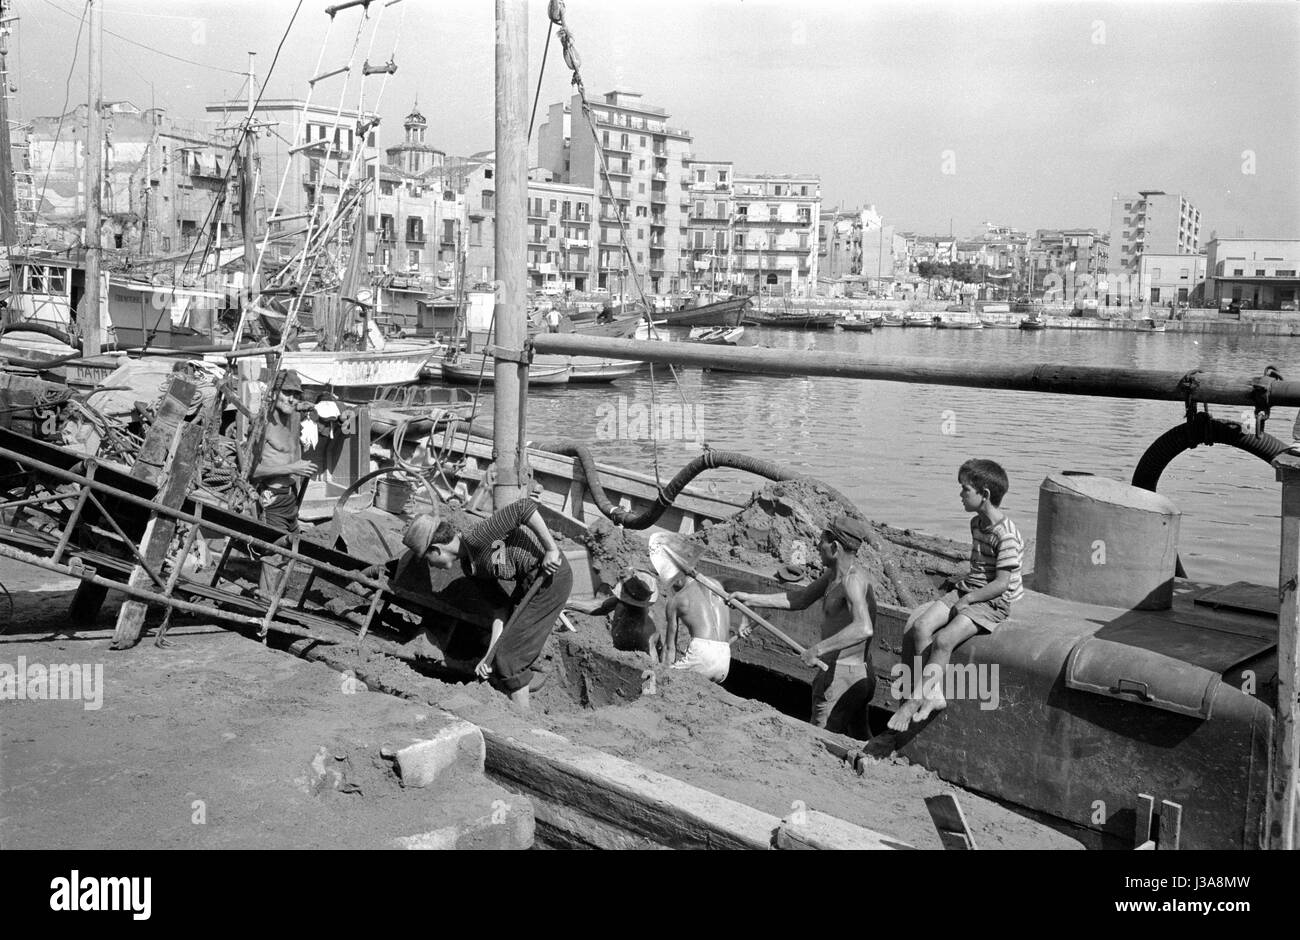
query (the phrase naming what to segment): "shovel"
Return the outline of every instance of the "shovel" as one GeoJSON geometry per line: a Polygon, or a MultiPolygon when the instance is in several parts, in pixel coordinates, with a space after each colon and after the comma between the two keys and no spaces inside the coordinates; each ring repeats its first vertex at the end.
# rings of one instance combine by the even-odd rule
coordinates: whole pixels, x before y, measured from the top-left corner
{"type": "MultiPolygon", "coordinates": [[[[806,652],[805,648],[778,628],[757,614],[747,606],[737,601],[725,591],[718,589],[706,580],[702,579],[696,570],[670,547],[667,536],[656,534],[650,538],[649,550],[652,562],[660,576],[669,581],[678,574],[682,573],[698,582],[712,593],[724,600],[727,605],[738,610],[785,643],[801,656],[806,652]]],[[[819,659],[815,665],[822,670],[828,670],[827,664],[819,659]]]]}

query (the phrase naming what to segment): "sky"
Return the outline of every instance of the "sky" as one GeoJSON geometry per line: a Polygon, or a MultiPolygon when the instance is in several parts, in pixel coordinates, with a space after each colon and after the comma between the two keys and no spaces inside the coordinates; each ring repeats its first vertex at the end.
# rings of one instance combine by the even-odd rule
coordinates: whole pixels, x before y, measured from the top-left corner
{"type": "MultiPolygon", "coordinates": [[[[1109,227],[1111,197],[1149,189],[1184,193],[1202,212],[1202,236],[1300,237],[1300,4],[1239,2],[1085,3],[1056,2],[808,0],[565,0],[566,18],[578,48],[584,85],[592,98],[614,89],[637,91],[695,137],[691,150],[701,158],[733,161],[738,173],[816,173],[822,180],[823,208],[871,205],[901,230],[971,235],[990,222],[1022,228],[1109,227]]],[[[494,4],[488,0],[404,0],[326,15],[330,0],[102,0],[104,97],[163,107],[176,119],[201,119],[205,104],[246,95],[247,52],[255,51],[259,90],[282,39],[288,35],[264,93],[269,97],[306,96],[309,78],[349,63],[396,61],[396,75],[322,79],[313,102],[379,110],[381,147],[400,142],[402,118],[417,100],[429,123],[429,142],[450,154],[468,154],[494,147],[494,4]]],[[[55,114],[87,100],[84,0],[7,0],[18,20],[8,41],[19,118],[55,114]]],[[[574,93],[557,41],[552,37],[541,82],[539,125],[549,105],[574,93]]],[[[547,40],[546,2],[528,0],[529,91],[535,93],[547,40]]]]}

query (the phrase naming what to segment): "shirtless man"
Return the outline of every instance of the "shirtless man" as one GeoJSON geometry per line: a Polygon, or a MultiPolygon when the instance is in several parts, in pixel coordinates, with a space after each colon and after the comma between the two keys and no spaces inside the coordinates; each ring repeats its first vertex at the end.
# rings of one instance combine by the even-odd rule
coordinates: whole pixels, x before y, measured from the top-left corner
{"type": "MultiPolygon", "coordinates": [[[[671,594],[666,611],[667,636],[663,645],[662,663],[673,668],[695,671],[720,684],[727,678],[730,662],[730,615],[724,601],[699,582],[708,578],[700,574],[698,580],[679,573],[671,586],[671,594]],[[686,626],[691,638],[685,658],[673,663],[676,654],[676,640],[679,624],[686,626]]],[[[718,590],[723,588],[715,581],[709,580],[718,590]]],[[[748,632],[742,628],[742,635],[748,632]]]]}
{"type": "Polygon", "coordinates": [[[607,624],[615,650],[647,653],[653,662],[656,655],[655,645],[663,636],[661,607],[655,577],[647,572],[633,571],[625,575],[614,588],[611,595],[597,601],[570,601],[568,606],[592,616],[607,615],[607,624]]]}
{"type": "Polygon", "coordinates": [[[868,709],[875,683],[868,652],[876,606],[874,592],[865,570],[857,563],[856,554],[868,532],[866,523],[843,515],[832,520],[816,545],[826,570],[809,586],[775,594],[735,593],[734,599],[748,606],[802,611],[821,599],[823,619],[820,641],[808,647],[801,659],[812,667],[820,657],[829,667],[817,673],[812,682],[812,724],[861,739],[869,738],[868,709]]]}
{"type": "MultiPolygon", "coordinates": [[[[302,384],[296,372],[287,370],[279,387],[266,424],[260,460],[249,478],[256,485],[263,512],[263,521],[288,533],[296,533],[298,526],[298,478],[313,476],[317,471],[313,462],[301,458],[300,422],[296,410],[303,396],[302,384]]],[[[263,560],[258,590],[260,597],[269,598],[274,591],[279,574],[285,564],[283,556],[267,555],[263,560]]]]}

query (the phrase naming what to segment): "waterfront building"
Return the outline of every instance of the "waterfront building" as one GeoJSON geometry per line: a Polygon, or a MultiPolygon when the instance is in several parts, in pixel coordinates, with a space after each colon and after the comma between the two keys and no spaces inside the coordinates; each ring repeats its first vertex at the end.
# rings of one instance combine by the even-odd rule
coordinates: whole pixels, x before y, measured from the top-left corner
{"type": "Polygon", "coordinates": [[[1198,304],[1202,301],[1204,294],[1207,257],[1202,254],[1166,254],[1147,252],[1140,257],[1133,299],[1138,304],[1146,303],[1155,306],[1198,304]]]}
{"type": "Polygon", "coordinates": [[[596,201],[595,221],[598,234],[594,287],[612,290],[631,289],[625,280],[635,272],[642,279],[641,288],[650,295],[689,290],[693,276],[691,254],[687,247],[691,204],[688,195],[691,133],[668,125],[668,111],[644,103],[640,93],[614,89],[591,103],[597,131],[595,138],[581,113],[581,100],[576,94],[569,103],[551,104],[546,122],[538,129],[538,164],[553,173],[556,182],[593,190],[596,201]],[[619,228],[620,217],[626,232],[629,258],[625,256],[619,228]]]}
{"type": "MultiPolygon", "coordinates": [[[[309,211],[315,211],[319,220],[327,217],[344,187],[358,184],[370,163],[377,162],[376,139],[377,115],[289,99],[264,98],[255,103],[254,115],[259,184],[254,203],[284,223],[273,223],[273,235],[305,230],[309,211]],[[360,161],[352,160],[359,150],[360,161]]],[[[248,111],[248,102],[235,100],[207,105],[205,110],[216,131],[224,135],[228,144],[235,143],[248,111]]],[[[263,219],[255,230],[264,231],[263,219]]]]}
{"type": "Polygon", "coordinates": [[[593,221],[594,194],[591,188],[553,181],[553,173],[537,168],[530,172],[528,188],[528,270],[530,287],[557,293],[568,291],[586,292],[591,285],[593,274],[591,240],[593,221]]]}
{"type": "Polygon", "coordinates": [[[1148,189],[1133,196],[1115,194],[1112,199],[1108,263],[1110,272],[1130,276],[1136,275],[1140,257],[1143,253],[1166,254],[1196,254],[1200,249],[1200,212],[1184,195],[1148,189]]]}
{"type": "Polygon", "coordinates": [[[1296,276],[1300,267],[1300,238],[1280,239],[1241,238],[1213,238],[1205,248],[1206,300],[1212,306],[1223,306],[1233,302],[1256,309],[1284,309],[1295,310],[1300,299],[1300,279],[1296,276]]]}
{"type": "Polygon", "coordinates": [[[734,181],[735,221],[733,239],[733,268],[755,292],[774,293],[797,292],[817,282],[821,197],[819,176],[809,174],[737,174],[734,181]]]}
{"type": "MultiPolygon", "coordinates": [[[[206,235],[228,246],[239,239],[237,199],[224,200],[217,211],[213,208],[234,177],[226,142],[209,127],[173,120],[161,109],[140,110],[127,101],[105,102],[101,245],[135,259],[189,253],[206,235]]],[[[86,215],[84,129],[88,107],[82,104],[61,116],[35,117],[26,128],[25,151],[14,171],[19,219],[35,243],[57,248],[82,243],[86,215]]]]}
{"type": "Polygon", "coordinates": [[[1107,272],[1109,261],[1109,235],[1094,228],[1072,228],[1068,229],[1037,229],[1030,245],[1030,259],[1035,272],[1071,270],[1099,277],[1107,272]]]}
{"type": "Polygon", "coordinates": [[[734,169],[731,161],[712,161],[692,158],[686,163],[688,214],[687,248],[693,285],[705,289],[733,287],[745,282],[743,273],[734,262],[736,256],[732,249],[736,232],[733,195],[734,169]]]}

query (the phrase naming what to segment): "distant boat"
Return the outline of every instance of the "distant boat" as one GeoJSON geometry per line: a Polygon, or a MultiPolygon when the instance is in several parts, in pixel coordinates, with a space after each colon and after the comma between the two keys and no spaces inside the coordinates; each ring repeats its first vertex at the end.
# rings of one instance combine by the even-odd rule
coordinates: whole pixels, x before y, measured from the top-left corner
{"type": "Polygon", "coordinates": [[[908,315],[903,318],[900,325],[905,328],[931,328],[935,325],[933,317],[923,315],[908,315]]]}
{"type": "Polygon", "coordinates": [[[981,330],[985,328],[984,324],[974,313],[967,311],[950,310],[944,314],[934,316],[933,321],[935,327],[939,329],[962,330],[981,330]]]}
{"type": "Polygon", "coordinates": [[[1157,319],[1153,317],[1145,317],[1138,320],[1137,330],[1143,332],[1163,333],[1167,331],[1167,325],[1166,321],[1157,319]]]}
{"type": "Polygon", "coordinates": [[[689,336],[689,341],[704,344],[734,346],[744,332],[744,326],[734,327],[696,327],[691,329],[689,336]]]}
{"type": "Polygon", "coordinates": [[[838,315],[833,313],[820,314],[809,311],[775,311],[767,312],[751,310],[744,317],[744,324],[782,329],[809,330],[833,329],[839,321],[838,315]]]}
{"type": "Polygon", "coordinates": [[[857,332],[873,332],[874,325],[871,320],[845,319],[840,321],[839,325],[843,330],[857,332]]]}
{"type": "Polygon", "coordinates": [[[1036,312],[1022,319],[1019,324],[1019,329],[1029,331],[1039,331],[1047,329],[1048,325],[1045,317],[1036,312]]]}
{"type": "MultiPolygon", "coordinates": [[[[607,383],[634,375],[642,367],[639,361],[619,360],[600,360],[593,357],[570,357],[568,383],[573,384],[592,384],[607,383]]],[[[534,382],[530,370],[530,383],[534,382]]],[[[535,359],[534,366],[539,365],[535,359]]]]}

